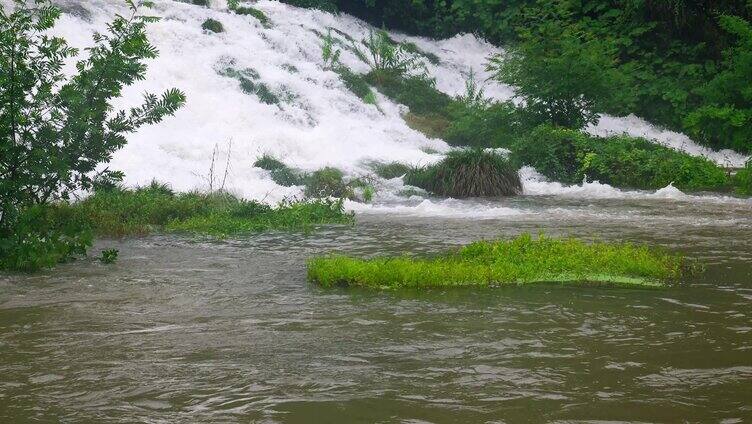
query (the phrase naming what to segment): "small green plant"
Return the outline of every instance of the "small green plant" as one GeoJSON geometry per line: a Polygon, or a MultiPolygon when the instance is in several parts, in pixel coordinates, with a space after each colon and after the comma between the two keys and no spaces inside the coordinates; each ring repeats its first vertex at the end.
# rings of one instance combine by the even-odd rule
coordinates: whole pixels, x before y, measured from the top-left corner
{"type": "Polygon", "coordinates": [[[425,190],[439,196],[447,196],[456,198],[510,196],[522,193],[522,187],[517,168],[505,157],[498,153],[475,149],[473,150],[462,150],[450,152],[445,159],[434,165],[410,170],[405,177],[405,183],[425,190]]]}
{"type": "Polygon", "coordinates": [[[105,264],[112,264],[116,262],[118,258],[119,253],[119,249],[106,249],[101,252],[100,261],[105,264]]]}
{"type": "Polygon", "coordinates": [[[394,258],[378,258],[367,260],[338,256],[316,258],[308,261],[308,280],[324,287],[355,286],[377,289],[471,287],[490,287],[502,285],[520,285],[538,283],[581,284],[596,284],[602,286],[618,286],[630,288],[662,288],[694,271],[682,256],[651,248],[619,243],[587,243],[574,239],[552,239],[542,235],[535,239],[528,233],[511,240],[475,242],[456,251],[431,259],[402,257],[394,258]]]}
{"type": "Polygon", "coordinates": [[[322,48],[322,59],[324,63],[324,70],[330,70],[339,67],[339,59],[341,54],[341,50],[334,47],[334,39],[331,33],[331,29],[329,29],[326,35],[327,36],[323,36],[321,50],[322,48]]]}
{"type": "Polygon", "coordinates": [[[363,53],[357,45],[353,42],[353,48],[358,56],[364,58],[366,62],[370,67],[372,73],[377,80],[388,75],[402,76],[407,74],[424,76],[428,73],[424,63],[408,52],[403,44],[395,43],[384,29],[376,31],[371,31],[368,38],[362,40],[362,44],[367,48],[368,53],[363,53]]]}
{"type": "Polygon", "coordinates": [[[278,95],[274,92],[261,80],[258,72],[252,68],[236,69],[230,66],[217,70],[219,75],[236,79],[239,83],[242,91],[247,94],[257,96],[259,100],[263,103],[271,105],[278,105],[282,101],[278,95]]]}
{"type": "Polygon", "coordinates": [[[220,33],[224,32],[224,28],[221,22],[211,18],[207,18],[201,26],[202,29],[215,33],[220,33]]]}

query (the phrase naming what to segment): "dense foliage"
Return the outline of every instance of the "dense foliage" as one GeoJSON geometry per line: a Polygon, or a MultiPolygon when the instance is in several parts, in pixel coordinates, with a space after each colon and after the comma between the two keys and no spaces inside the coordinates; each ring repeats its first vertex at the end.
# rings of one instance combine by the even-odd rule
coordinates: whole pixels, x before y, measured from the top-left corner
{"type": "Polygon", "coordinates": [[[627,244],[601,243],[588,244],[575,239],[552,239],[541,236],[534,240],[529,234],[524,234],[516,239],[490,242],[477,242],[463,247],[458,251],[431,259],[395,258],[378,258],[367,260],[339,256],[316,258],[308,262],[308,279],[325,287],[343,286],[358,286],[376,289],[469,287],[486,287],[508,284],[523,284],[549,282],[568,283],[592,283],[630,287],[659,288],[672,281],[676,281],[686,272],[690,270],[682,257],[664,252],[627,244]]]}
{"type": "MultiPolygon", "coordinates": [[[[532,101],[535,110],[542,115],[550,114],[550,122],[575,126],[591,121],[595,113],[634,114],[670,128],[689,132],[701,142],[716,148],[733,148],[742,152],[752,153],[752,96],[750,89],[752,50],[752,2],[745,0],[654,1],[644,0],[513,0],[504,2],[475,0],[330,0],[311,0],[306,2],[328,10],[335,9],[361,17],[375,25],[382,25],[420,35],[446,37],[461,32],[477,33],[494,43],[508,45],[510,64],[499,74],[502,80],[518,84],[522,96],[532,101]],[[548,111],[553,100],[562,102],[563,114],[548,111]]],[[[285,0],[302,6],[301,1],[285,0]]]]}
{"type": "Polygon", "coordinates": [[[513,150],[516,160],[521,164],[532,166],[544,175],[554,180],[569,183],[579,183],[585,178],[616,186],[643,189],[659,189],[673,183],[677,188],[694,191],[703,190],[726,190],[730,182],[725,171],[707,159],[692,156],[655,144],[643,139],[624,136],[615,136],[607,138],[593,137],[578,131],[547,126],[541,126],[519,140],[513,150]]]}
{"type": "MultiPolygon", "coordinates": [[[[157,123],[174,112],[185,103],[185,95],[177,89],[168,90],[159,97],[147,92],[142,105],[125,110],[113,111],[113,101],[119,98],[124,87],[144,78],[146,70],[145,60],[157,57],[157,51],[146,38],[146,26],[157,19],[138,14],[139,6],[148,6],[149,2],[126,0],[131,12],[129,16],[118,16],[109,24],[107,33],[94,35],[94,46],[87,48],[87,57],[76,63],[76,73],[68,79],[62,71],[63,63],[77,55],[77,50],[68,46],[64,39],[48,35],[47,31],[53,28],[61,12],[47,0],[16,1],[10,9],[0,8],[0,255],[11,256],[24,250],[28,243],[50,244],[36,249],[43,257],[64,259],[64,253],[81,251],[82,239],[71,233],[68,225],[51,225],[47,212],[35,212],[35,206],[69,198],[75,191],[91,189],[95,183],[121,178],[121,174],[106,170],[96,173],[97,166],[109,161],[113,153],[126,144],[126,136],[144,125],[157,123]],[[35,226],[29,219],[34,217],[40,220],[35,226]]],[[[31,262],[47,264],[49,259],[31,262]]]]}

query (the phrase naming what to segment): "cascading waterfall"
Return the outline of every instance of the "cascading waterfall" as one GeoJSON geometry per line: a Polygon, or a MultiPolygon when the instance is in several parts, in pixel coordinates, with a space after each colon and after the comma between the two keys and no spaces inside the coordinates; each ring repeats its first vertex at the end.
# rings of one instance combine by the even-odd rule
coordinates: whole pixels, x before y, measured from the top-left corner
{"type": "MultiPolygon", "coordinates": [[[[407,126],[401,116],[406,108],[378,95],[378,106],[368,105],[347,90],[336,74],[323,68],[320,36],[333,28],[333,36],[358,40],[367,36],[372,27],[353,17],[291,7],[274,1],[263,0],[252,5],[267,14],[272,24],[265,26],[254,17],[229,13],[225,3],[215,1],[212,8],[165,0],[147,12],[163,19],[149,28],[150,39],[161,52],[158,58],[150,62],[146,80],[128,88],[116,106],[125,107],[138,104],[144,91],[159,92],[174,86],[187,92],[187,106],[161,124],[144,128],[130,137],[128,145],[116,154],[109,167],[125,172],[127,185],[143,185],[154,179],[169,183],[177,190],[205,189],[215,150],[219,173],[224,173],[224,163],[228,164],[226,189],[247,198],[273,202],[302,194],[299,187],[284,188],[274,183],[266,171],[252,167],[256,157],[269,153],[294,167],[310,171],[326,166],[341,168],[348,176],[368,174],[367,162],[380,161],[426,164],[436,162],[451,148],[441,140],[429,138],[407,126]],[[244,92],[237,79],[228,76],[228,70],[248,73],[280,100],[278,104],[265,104],[257,95],[244,92]],[[201,30],[201,25],[208,17],[221,21],[226,32],[216,34],[201,30]]],[[[464,92],[466,80],[472,72],[480,80],[489,77],[484,67],[487,58],[501,50],[469,34],[439,41],[392,34],[396,40],[408,39],[425,51],[440,57],[439,64],[425,63],[439,90],[453,96],[464,92]]],[[[464,201],[427,199],[417,196],[408,199],[395,195],[404,187],[399,179],[381,182],[374,205],[348,203],[349,208],[363,212],[387,212],[426,215],[483,217],[518,214],[518,209],[492,204],[470,207],[464,201]]],[[[547,181],[530,168],[521,170],[525,195],[554,195],[593,198],[666,198],[723,202],[749,202],[722,196],[689,196],[670,186],[657,192],[624,191],[592,181],[571,187],[547,181]]],[[[726,166],[741,166],[747,158],[731,151],[714,152],[698,145],[684,135],[656,128],[635,117],[616,118],[605,115],[598,125],[587,130],[597,135],[623,133],[650,138],[661,144],[696,155],[701,155],[726,166]]],[[[65,13],[55,30],[77,48],[87,47],[94,31],[102,31],[116,13],[126,13],[123,3],[111,0],[58,0],[65,13]]],[[[494,99],[505,100],[513,98],[512,87],[488,81],[484,93],[494,99]]],[[[367,72],[368,66],[343,47],[340,61],[357,72],[367,72]]]]}

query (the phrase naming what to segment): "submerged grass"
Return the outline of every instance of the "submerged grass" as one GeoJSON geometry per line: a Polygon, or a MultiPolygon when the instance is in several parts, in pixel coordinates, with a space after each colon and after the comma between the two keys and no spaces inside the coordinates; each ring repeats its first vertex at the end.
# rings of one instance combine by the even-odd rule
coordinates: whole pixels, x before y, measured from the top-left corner
{"type": "Polygon", "coordinates": [[[407,257],[381,258],[366,260],[340,256],[314,258],[308,262],[308,280],[324,287],[343,286],[357,286],[378,289],[452,287],[489,287],[501,285],[520,285],[536,283],[589,284],[641,288],[662,288],[679,279],[691,270],[682,256],[643,246],[603,242],[590,244],[574,239],[552,239],[542,235],[535,239],[529,234],[524,234],[515,239],[504,241],[479,241],[463,247],[458,251],[431,259],[416,259],[407,257]]]}
{"type": "Polygon", "coordinates": [[[176,231],[198,233],[220,236],[268,230],[308,230],[319,224],[351,224],[354,219],[352,214],[345,212],[342,201],[321,199],[297,202],[284,202],[275,207],[252,201],[243,200],[227,193],[175,193],[166,186],[154,183],[149,186],[133,190],[117,189],[100,191],[82,201],[71,205],[77,215],[89,223],[97,236],[116,237],[147,234],[156,231],[176,231]]]}

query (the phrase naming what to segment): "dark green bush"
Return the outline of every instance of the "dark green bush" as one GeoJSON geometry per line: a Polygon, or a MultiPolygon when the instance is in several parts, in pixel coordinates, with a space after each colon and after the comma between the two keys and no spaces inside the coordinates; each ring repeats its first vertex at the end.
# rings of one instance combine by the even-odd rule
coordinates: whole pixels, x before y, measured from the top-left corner
{"type": "Polygon", "coordinates": [[[204,30],[216,33],[220,33],[224,32],[224,28],[221,22],[218,21],[210,18],[204,21],[201,27],[204,30]]]}
{"type": "Polygon", "coordinates": [[[622,188],[655,189],[664,187],[672,183],[678,188],[691,191],[710,190],[724,190],[728,188],[729,182],[725,170],[705,158],[696,157],[661,146],[644,139],[625,136],[615,136],[606,138],[592,137],[577,131],[543,126],[536,129],[528,136],[521,139],[514,148],[514,156],[519,163],[533,166],[544,175],[554,180],[569,183],[580,183],[585,177],[622,188]]]}
{"type": "Polygon", "coordinates": [[[523,133],[524,126],[521,112],[510,102],[498,102],[488,106],[476,107],[469,107],[461,103],[454,104],[450,109],[452,119],[443,137],[448,144],[456,146],[465,146],[481,148],[486,147],[509,147],[518,136],[523,133]]]}
{"type": "Polygon", "coordinates": [[[506,158],[500,154],[477,149],[473,150],[462,150],[450,152],[447,157],[437,164],[421,168],[413,169],[405,176],[405,183],[414,186],[421,188],[436,195],[459,198],[509,196],[519,194],[523,191],[517,168],[506,158]]]}

